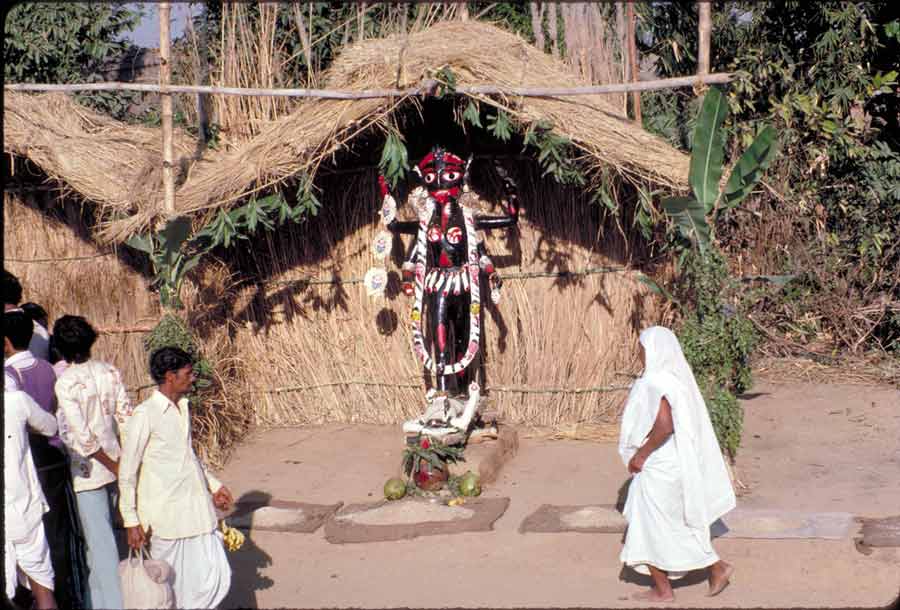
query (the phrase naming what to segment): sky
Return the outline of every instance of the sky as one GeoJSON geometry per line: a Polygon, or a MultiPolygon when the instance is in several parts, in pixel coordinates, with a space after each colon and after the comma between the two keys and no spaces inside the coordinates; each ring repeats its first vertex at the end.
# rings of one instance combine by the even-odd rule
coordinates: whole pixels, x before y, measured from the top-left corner
{"type": "MultiPolygon", "coordinates": [[[[159,48],[159,28],[158,5],[154,3],[146,3],[132,3],[127,6],[133,10],[139,10],[143,15],[139,23],[132,32],[125,34],[125,38],[130,40],[140,47],[159,48]]],[[[192,14],[198,14],[202,8],[201,3],[171,2],[171,37],[173,41],[182,34],[185,29],[186,18],[192,14]]]]}

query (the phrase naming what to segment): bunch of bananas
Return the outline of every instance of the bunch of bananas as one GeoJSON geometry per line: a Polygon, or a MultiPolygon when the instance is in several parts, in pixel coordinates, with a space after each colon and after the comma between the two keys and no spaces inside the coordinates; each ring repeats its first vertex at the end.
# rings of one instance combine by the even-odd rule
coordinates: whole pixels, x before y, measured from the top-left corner
{"type": "Polygon", "coordinates": [[[241,548],[244,542],[245,538],[244,534],[237,529],[227,525],[224,519],[220,523],[220,529],[222,533],[226,547],[230,551],[235,551],[241,548]]]}

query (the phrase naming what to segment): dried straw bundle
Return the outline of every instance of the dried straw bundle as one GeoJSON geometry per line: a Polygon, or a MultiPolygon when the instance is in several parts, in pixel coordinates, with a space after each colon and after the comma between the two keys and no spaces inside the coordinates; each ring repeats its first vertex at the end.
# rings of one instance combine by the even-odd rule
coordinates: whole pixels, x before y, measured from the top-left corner
{"type": "MultiPolygon", "coordinates": [[[[32,95],[7,91],[4,96],[4,152],[26,157],[41,168],[48,176],[78,193],[82,197],[99,205],[104,218],[125,218],[121,223],[128,224],[128,216],[140,208],[161,206],[162,197],[161,186],[162,163],[160,131],[156,129],[124,124],[89,109],[63,94],[32,95]]],[[[181,132],[177,132],[175,140],[176,154],[179,165],[185,168],[193,153],[193,140],[181,132]]]]}
{"type": "MultiPolygon", "coordinates": [[[[494,84],[509,87],[568,87],[588,84],[560,61],[542,53],[517,36],[488,24],[477,22],[441,22],[422,32],[357,43],[342,53],[327,74],[327,88],[358,90],[415,86],[447,65],[457,77],[458,85],[494,84]]],[[[305,100],[288,115],[273,122],[255,138],[228,151],[212,152],[194,167],[177,196],[178,215],[229,207],[248,194],[302,173],[313,176],[321,163],[353,138],[383,121],[404,99],[371,99],[363,100],[305,100]]],[[[557,132],[569,137],[583,152],[588,168],[612,168],[624,175],[680,190],[686,184],[688,157],[621,116],[620,110],[602,95],[561,98],[515,98],[499,101],[475,95],[485,103],[502,107],[526,123],[542,120],[551,122],[557,132]]],[[[123,239],[140,226],[148,226],[161,209],[149,207],[105,233],[109,239],[123,239]]]]}
{"type": "Polygon", "coordinates": [[[24,300],[38,303],[48,311],[51,322],[64,314],[83,315],[101,332],[94,349],[94,356],[111,363],[121,371],[129,388],[134,389],[150,383],[141,330],[154,325],[159,313],[158,298],[149,291],[135,259],[130,259],[126,251],[117,252],[115,248],[99,248],[91,239],[90,228],[91,220],[87,212],[75,202],[43,201],[33,194],[11,195],[7,193],[4,197],[4,264],[23,284],[24,300]]]}

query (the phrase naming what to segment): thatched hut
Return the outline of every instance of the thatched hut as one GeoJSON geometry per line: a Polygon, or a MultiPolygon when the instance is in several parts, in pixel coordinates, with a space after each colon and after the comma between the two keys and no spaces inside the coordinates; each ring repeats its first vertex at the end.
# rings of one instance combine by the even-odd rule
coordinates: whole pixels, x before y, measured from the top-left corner
{"type": "MultiPolygon", "coordinates": [[[[425,378],[410,348],[409,301],[399,292],[395,273],[384,300],[369,299],[360,280],[373,261],[369,246],[378,230],[377,161],[386,128],[401,130],[414,160],[437,141],[476,158],[473,186],[483,210],[492,211],[500,199],[498,182],[482,159],[500,157],[518,181],[523,215],[517,230],[486,235],[487,246],[506,281],[502,302],[485,310],[486,333],[481,378],[490,402],[508,420],[540,425],[614,419],[635,362],[636,334],[643,325],[660,320],[666,313],[637,277],[653,263],[653,243],[631,228],[638,214],[653,214],[652,206],[640,203],[635,185],[678,191],[686,186],[688,158],[626,119],[602,95],[559,98],[475,97],[482,107],[499,106],[524,126],[541,120],[572,142],[581,164],[594,179],[609,179],[621,199],[621,214],[606,213],[586,187],[562,187],[545,177],[518,137],[502,144],[479,129],[454,123],[454,99],[305,100],[252,139],[205,152],[183,132],[176,137],[179,171],[176,214],[190,216],[197,227],[255,193],[289,189],[301,177],[313,177],[322,207],[318,215],[223,250],[191,276],[187,299],[190,323],[208,352],[232,371],[226,388],[230,403],[262,423],[396,422],[420,412],[425,378]]],[[[4,152],[18,164],[20,185],[4,196],[6,265],[23,279],[30,299],[48,306],[52,315],[81,312],[111,333],[100,346],[101,355],[121,367],[134,389],[147,383],[139,331],[158,317],[145,259],[122,244],[131,235],[163,221],[158,132],[101,118],[63,96],[8,94],[4,101],[4,152]],[[37,194],[23,167],[60,189],[55,198],[37,194]]],[[[345,50],[330,70],[325,87],[351,90],[410,87],[448,67],[461,85],[576,86],[585,84],[564,65],[514,35],[482,22],[447,22],[416,34],[362,42],[345,50]]],[[[405,245],[397,238],[392,259],[398,269],[405,245]]],[[[232,433],[207,443],[226,445],[232,433]]]]}

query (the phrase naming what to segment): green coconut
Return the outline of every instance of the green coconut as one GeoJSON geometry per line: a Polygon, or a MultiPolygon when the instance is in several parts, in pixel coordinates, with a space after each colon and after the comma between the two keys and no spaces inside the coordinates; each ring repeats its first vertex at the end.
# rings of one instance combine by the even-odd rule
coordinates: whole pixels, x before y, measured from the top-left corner
{"type": "Polygon", "coordinates": [[[481,491],[480,481],[478,475],[468,470],[461,478],[459,482],[459,491],[462,496],[472,497],[480,495],[481,491]]]}
{"type": "Polygon", "coordinates": [[[398,500],[404,497],[406,493],[406,484],[402,479],[395,477],[387,480],[384,486],[384,495],[387,500],[398,500]]]}

